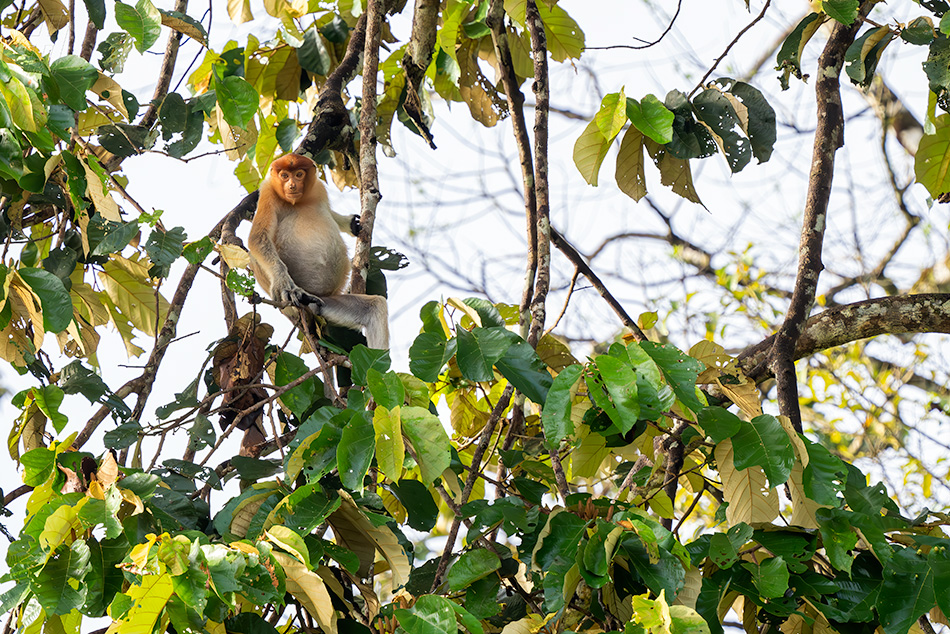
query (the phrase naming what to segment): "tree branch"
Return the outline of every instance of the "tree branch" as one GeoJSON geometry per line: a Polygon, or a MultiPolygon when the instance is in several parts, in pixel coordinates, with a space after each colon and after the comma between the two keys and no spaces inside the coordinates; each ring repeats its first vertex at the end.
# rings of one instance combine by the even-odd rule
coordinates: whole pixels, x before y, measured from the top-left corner
{"type": "MultiPolygon", "coordinates": [[[[950,293],[936,293],[876,298],[829,309],[808,319],[794,349],[792,360],[800,359],[829,348],[884,334],[898,335],[920,333],[950,333],[950,293]]],[[[748,347],[738,355],[739,368],[751,379],[759,383],[769,377],[770,373],[765,362],[773,347],[776,334],[763,341],[748,347]]]]}
{"type": "Polygon", "coordinates": [[[381,197],[379,189],[378,169],[376,159],[377,140],[376,135],[377,111],[376,107],[377,95],[377,78],[384,0],[369,0],[367,8],[367,28],[365,40],[362,89],[362,104],[359,123],[360,142],[359,157],[359,170],[361,203],[360,232],[355,246],[350,286],[352,293],[365,293],[368,273],[370,248],[378,203],[381,197]]]}
{"type": "MultiPolygon", "coordinates": [[[[777,381],[779,410],[788,417],[797,431],[802,432],[802,426],[793,356],[796,344],[815,299],[819,276],[822,269],[822,247],[834,170],[835,153],[844,143],[844,121],[841,103],[839,78],[843,65],[845,52],[853,41],[862,21],[857,19],[850,27],[837,22],[819,59],[816,82],[817,124],[799,253],[799,263],[795,286],[785,320],[776,335],[768,364],[777,381]]],[[[864,17],[874,4],[874,0],[867,0],[862,4],[860,15],[864,17]]]]}

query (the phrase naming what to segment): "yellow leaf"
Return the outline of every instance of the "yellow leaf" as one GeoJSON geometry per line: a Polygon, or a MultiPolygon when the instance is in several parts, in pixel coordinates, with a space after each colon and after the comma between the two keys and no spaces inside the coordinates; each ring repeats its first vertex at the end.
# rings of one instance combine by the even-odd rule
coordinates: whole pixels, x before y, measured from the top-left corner
{"type": "Polygon", "coordinates": [[[819,528],[815,516],[815,511],[824,507],[805,495],[803,484],[803,465],[797,461],[792,469],[787,484],[791,496],[792,508],[792,514],[790,520],[791,525],[806,528],[819,528]]]}
{"type": "Polygon", "coordinates": [[[265,531],[265,536],[267,540],[275,544],[295,557],[309,569],[310,565],[310,560],[308,547],[301,536],[294,531],[284,526],[276,525],[265,531]]]}
{"type": "Polygon", "coordinates": [[[38,3],[50,34],[51,35],[69,24],[69,12],[66,6],[58,0],[39,0],[38,3]]]}
{"type": "Polygon", "coordinates": [[[142,571],[147,567],[149,551],[156,542],[158,537],[154,534],[150,533],[146,535],[146,542],[134,546],[131,550],[129,556],[134,566],[142,571]]]}
{"type": "Polygon", "coordinates": [[[397,482],[402,473],[405,451],[405,443],[402,435],[400,409],[399,405],[391,410],[378,405],[373,416],[373,424],[376,442],[376,457],[380,469],[392,482],[397,482]]]}
{"type": "Polygon", "coordinates": [[[674,517],[674,508],[673,503],[665,492],[661,490],[648,499],[648,505],[652,511],[661,517],[671,519],[674,517]]]}
{"type": "Polygon", "coordinates": [[[102,485],[98,481],[94,480],[90,482],[87,492],[87,495],[92,498],[100,500],[105,500],[105,492],[102,485]]]}
{"type": "Polygon", "coordinates": [[[121,86],[113,79],[105,75],[100,71],[98,80],[93,85],[91,90],[95,93],[102,99],[110,104],[127,120],[130,118],[123,99],[121,86]]]}
{"type": "Polygon", "coordinates": [[[201,44],[203,47],[207,47],[207,44],[204,33],[198,28],[192,24],[170,14],[162,13],[161,18],[162,25],[179,32],[201,44]]]}
{"type": "Polygon", "coordinates": [[[65,505],[58,508],[47,518],[39,538],[40,547],[52,554],[53,550],[65,541],[67,536],[71,534],[72,530],[78,526],[78,510],[82,505],[83,500],[74,507],[65,505]]]}
{"type": "Polygon", "coordinates": [[[236,541],[229,544],[232,549],[237,550],[246,554],[254,556],[260,556],[260,551],[253,546],[245,542],[236,541]]]}
{"type": "Polygon", "coordinates": [[[601,434],[591,433],[588,428],[588,432],[579,445],[571,455],[571,469],[572,477],[588,478],[596,475],[610,450],[606,446],[606,439],[601,434]]]}
{"type": "Polygon", "coordinates": [[[32,103],[29,95],[29,91],[23,83],[15,76],[10,76],[7,82],[0,82],[0,93],[4,98],[10,110],[15,124],[20,128],[27,131],[35,132],[37,128],[34,118],[32,103]]]}
{"type": "Polygon", "coordinates": [[[110,299],[126,318],[139,330],[150,336],[154,336],[165,319],[169,307],[168,302],[157,292],[148,276],[148,269],[138,261],[113,254],[110,260],[103,265],[103,270],[99,272],[99,276],[110,299]]]}
{"type": "Polygon", "coordinates": [[[257,138],[257,127],[253,118],[247,123],[247,130],[230,126],[226,121],[220,106],[215,105],[215,119],[220,137],[228,158],[233,161],[241,160],[256,142],[257,138]]]}
{"type": "Polygon", "coordinates": [[[384,526],[376,527],[363,515],[349,494],[341,490],[339,492],[342,502],[340,507],[326,519],[332,528],[338,544],[354,552],[360,558],[360,569],[358,573],[360,577],[368,576],[375,560],[375,555],[377,551],[383,556],[392,574],[392,588],[394,592],[406,583],[411,569],[408,558],[392,531],[384,526]]]}
{"type": "Polygon", "coordinates": [[[282,552],[274,551],[273,555],[283,569],[286,576],[286,587],[288,592],[293,595],[316,621],[322,630],[324,634],[336,634],[336,613],[332,606],[331,598],[322,579],[298,560],[282,552]]]}
{"type": "Polygon", "coordinates": [[[250,8],[250,0],[227,0],[227,7],[228,15],[235,24],[241,24],[253,20],[253,15],[250,8]]]}
{"type": "Polygon", "coordinates": [[[133,492],[127,489],[119,489],[124,502],[127,502],[132,505],[135,508],[131,514],[132,516],[145,512],[144,504],[140,498],[133,492]]]}
{"type": "Polygon", "coordinates": [[[231,244],[220,243],[215,246],[215,250],[219,253],[226,263],[231,269],[245,269],[249,266],[250,256],[248,251],[237,245],[231,244]]]}
{"type": "Polygon", "coordinates": [[[114,222],[122,222],[118,205],[112,197],[110,190],[108,190],[100,177],[87,163],[87,161],[80,161],[83,167],[85,172],[87,184],[86,195],[91,198],[96,209],[105,219],[114,222]]]}
{"type": "Polygon", "coordinates": [[[643,135],[638,129],[631,125],[622,139],[616,162],[616,179],[619,189],[637,202],[647,194],[644,168],[643,135]]]}
{"type": "Polygon", "coordinates": [[[134,337],[132,324],[125,316],[120,313],[115,305],[107,295],[103,295],[101,300],[103,305],[109,310],[110,319],[120,335],[126,348],[127,353],[129,357],[136,357],[142,354],[144,350],[133,343],[132,340],[134,337]]]}
{"type": "Polygon", "coordinates": [[[755,522],[771,522],[779,515],[779,502],[777,492],[769,488],[768,481],[762,468],[756,465],[740,471],[735,469],[733,459],[733,448],[731,439],[727,439],[717,444],[715,454],[723,484],[723,497],[729,504],[726,510],[727,518],[730,525],[734,525],[740,522],[751,524],[755,522]]]}
{"type": "Polygon", "coordinates": [[[165,606],[173,592],[173,586],[170,574],[144,575],[140,585],[133,585],[125,592],[132,600],[132,606],[124,619],[112,622],[105,634],[151,634],[159,617],[163,613],[165,606]]]}
{"type": "Polygon", "coordinates": [[[232,514],[232,520],[229,529],[235,536],[243,538],[247,536],[249,527],[251,522],[265,501],[272,495],[277,492],[277,482],[272,483],[260,483],[254,488],[264,488],[265,486],[269,489],[261,493],[249,496],[240,502],[234,510],[232,514]]]}
{"type": "Polygon", "coordinates": [[[118,466],[110,450],[106,451],[104,456],[100,463],[99,468],[96,474],[96,478],[103,488],[107,488],[117,481],[119,471],[118,466]]]}
{"type": "Polygon", "coordinates": [[[556,4],[550,7],[543,2],[536,2],[537,9],[545,28],[548,49],[553,59],[559,62],[569,58],[578,60],[585,48],[585,35],[575,20],[569,16],[561,6],[556,4]]]}

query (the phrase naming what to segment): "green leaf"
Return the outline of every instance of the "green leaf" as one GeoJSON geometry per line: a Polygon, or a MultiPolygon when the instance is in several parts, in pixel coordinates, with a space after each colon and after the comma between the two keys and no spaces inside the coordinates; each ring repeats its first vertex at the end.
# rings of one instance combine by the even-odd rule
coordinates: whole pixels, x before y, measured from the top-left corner
{"type": "Polygon", "coordinates": [[[572,406],[571,389],[577,382],[585,368],[578,364],[565,367],[554,379],[544,404],[541,417],[546,443],[550,449],[555,449],[559,446],[560,442],[574,433],[573,423],[571,417],[572,406]]]}
{"type": "Polygon", "coordinates": [[[62,432],[68,421],[67,416],[63,414],[59,411],[64,398],[64,393],[62,389],[55,385],[48,385],[41,388],[32,388],[32,394],[37,405],[40,409],[51,421],[57,433],[62,432]]]}
{"type": "Polygon", "coordinates": [[[802,19],[796,27],[784,41],[776,58],[776,69],[784,73],[779,77],[783,91],[789,88],[789,76],[793,74],[800,79],[804,78],[801,69],[801,57],[805,46],[821,25],[827,19],[824,14],[816,13],[810,13],[802,19]]]}
{"type": "Polygon", "coordinates": [[[418,407],[402,407],[401,412],[401,419],[403,431],[415,450],[424,483],[431,484],[451,465],[451,443],[440,420],[426,409],[418,407]]]}
{"type": "Polygon", "coordinates": [[[192,242],[183,248],[183,254],[186,260],[191,264],[197,264],[204,261],[213,250],[215,244],[206,236],[197,241],[192,242]]]}
{"type": "Polygon", "coordinates": [[[920,617],[929,612],[936,602],[933,571],[928,563],[916,554],[915,550],[910,548],[900,548],[897,552],[891,567],[885,571],[884,580],[877,602],[876,607],[885,634],[903,634],[908,631],[920,617]]]}
{"type": "Polygon", "coordinates": [[[375,436],[372,422],[368,412],[361,412],[354,416],[344,428],[340,442],[337,448],[337,461],[340,477],[344,486],[351,490],[358,491],[362,489],[364,479],[375,452],[375,436]]]}
{"type": "Polygon", "coordinates": [[[615,172],[616,181],[620,190],[636,201],[640,200],[648,193],[645,179],[643,134],[635,127],[631,126],[624,134],[618,151],[615,172]]]}
{"type": "Polygon", "coordinates": [[[587,182],[597,187],[599,171],[608,149],[627,121],[626,109],[627,101],[622,89],[619,93],[610,93],[603,98],[599,111],[581,134],[575,143],[573,153],[573,159],[576,167],[587,182]]]}
{"type": "MultiPolygon", "coordinates": [[[[936,36],[932,19],[928,16],[919,16],[907,24],[905,28],[901,30],[900,37],[905,41],[911,44],[918,45],[927,45],[931,43],[936,36]]],[[[941,29],[942,31],[943,21],[948,18],[946,14],[941,19],[941,29]]]]}
{"type": "Polygon", "coordinates": [[[578,559],[578,563],[582,564],[581,571],[588,584],[595,588],[603,587],[609,580],[608,573],[619,536],[623,533],[624,529],[609,522],[598,520],[596,531],[591,535],[583,549],[582,558],[578,559]]]}
{"type": "Polygon", "coordinates": [[[376,456],[379,468],[388,478],[394,482],[398,480],[402,472],[405,455],[405,450],[400,413],[398,409],[391,410],[384,405],[380,405],[373,413],[373,425],[375,438],[376,456]]]}
{"type": "Polygon", "coordinates": [[[843,490],[847,471],[844,462],[836,456],[832,455],[825,446],[805,440],[805,444],[808,455],[808,465],[804,468],[803,477],[803,487],[807,496],[819,504],[829,506],[838,506],[842,503],[839,494],[843,490]]]}
{"type": "Polygon", "coordinates": [[[401,380],[395,372],[389,371],[384,374],[375,368],[371,368],[367,371],[366,378],[367,385],[376,403],[388,409],[392,409],[403,404],[405,400],[405,389],[401,380]]]}
{"type": "Polygon", "coordinates": [[[409,353],[410,361],[409,366],[412,374],[423,381],[431,383],[436,381],[447,358],[453,354],[458,341],[454,339],[447,343],[444,335],[430,332],[424,332],[417,336],[410,348],[409,353]]]}
{"type": "Polygon", "coordinates": [[[633,126],[658,143],[663,144],[670,142],[673,137],[673,130],[672,126],[675,116],[669,109],[652,94],[647,94],[640,103],[630,97],[626,99],[626,114],[633,126]]]}
{"type": "Polygon", "coordinates": [[[754,418],[748,423],[743,423],[737,433],[732,437],[734,452],[734,463],[737,470],[742,470],[754,465],[761,466],[769,480],[770,486],[775,487],[787,481],[795,462],[795,453],[790,439],[778,419],[773,416],[764,414],[754,418]]]}
{"type": "Polygon", "coordinates": [[[697,413],[706,406],[696,395],[696,380],[698,376],[705,368],[703,364],[685,354],[670,344],[659,344],[651,342],[640,342],[640,347],[657,365],[678,399],[687,407],[697,413]]]}
{"type": "Polygon", "coordinates": [[[259,108],[259,96],[255,88],[243,78],[232,75],[220,80],[215,70],[214,76],[214,85],[217,102],[220,107],[225,120],[231,126],[245,129],[259,108]]]}
{"type": "Polygon", "coordinates": [[[538,569],[548,571],[557,569],[566,571],[574,563],[577,552],[577,547],[581,538],[586,533],[587,521],[570,512],[563,509],[557,509],[548,515],[547,523],[541,532],[532,554],[532,566],[538,569]]]}
{"type": "Polygon", "coordinates": [[[525,396],[534,403],[541,404],[545,402],[549,390],[552,384],[552,379],[550,374],[534,349],[526,341],[512,334],[509,339],[515,341],[494,364],[496,369],[525,396]]]}
{"type": "Polygon", "coordinates": [[[85,111],[87,106],[85,92],[91,88],[98,78],[98,71],[88,62],[79,56],[67,55],[53,61],[50,66],[51,75],[58,88],[62,102],[77,112],[85,111]]]}
{"type": "Polygon", "coordinates": [[[457,360],[460,372],[464,378],[473,381],[491,381],[494,377],[493,366],[507,351],[511,345],[507,332],[504,328],[496,327],[485,328],[477,327],[470,331],[459,329],[457,339],[458,343],[457,360]]]}
{"type": "Polygon", "coordinates": [[[42,484],[48,480],[52,474],[55,467],[56,453],[44,447],[38,447],[23,454],[20,458],[20,463],[24,466],[25,472],[23,478],[24,482],[27,486],[36,487],[42,484]]]}
{"type": "Polygon", "coordinates": [[[36,268],[20,268],[18,272],[22,278],[39,298],[42,306],[44,328],[49,332],[58,333],[66,329],[73,320],[73,308],[71,299],[63,284],[62,280],[45,270],[36,268]]]}
{"type": "Polygon", "coordinates": [[[457,634],[458,628],[454,611],[449,600],[437,595],[425,595],[418,598],[411,609],[395,609],[394,613],[401,627],[409,634],[457,634]]]}
{"type": "Polygon", "coordinates": [[[539,16],[544,24],[548,50],[554,60],[560,62],[569,58],[574,59],[579,59],[585,48],[585,36],[577,23],[559,4],[536,3],[539,16]]]}
{"type": "Polygon", "coordinates": [[[741,428],[742,422],[736,415],[720,407],[707,407],[698,412],[698,422],[708,436],[714,443],[718,443],[725,439],[733,437],[741,428]]]}
{"type": "Polygon", "coordinates": [[[353,379],[358,385],[367,386],[367,374],[370,369],[376,369],[379,373],[387,372],[391,365],[391,361],[388,350],[383,350],[371,349],[359,343],[349,354],[352,365],[353,379]]]}
{"type": "MultiPolygon", "coordinates": [[[[298,417],[302,417],[312,406],[318,398],[323,398],[323,387],[316,378],[311,378],[289,390],[280,397],[282,402],[298,417]]],[[[279,386],[287,385],[309,371],[307,365],[299,357],[283,351],[278,357],[275,366],[275,383],[279,386]]]]}
{"type": "Polygon", "coordinates": [[[430,532],[437,522],[439,511],[438,507],[433,499],[429,489],[422,483],[416,480],[399,480],[398,484],[394,482],[390,487],[397,498],[406,509],[408,516],[408,525],[415,530],[423,532],[430,532]]]}
{"type": "Polygon", "coordinates": [[[303,537],[296,532],[284,526],[276,525],[269,528],[266,532],[267,539],[274,543],[287,552],[295,557],[309,568],[311,567],[310,556],[309,550],[303,537]]]}
{"type": "Polygon", "coordinates": [[[496,554],[488,550],[479,548],[465,553],[453,564],[446,579],[452,592],[457,592],[467,587],[472,583],[489,575],[501,567],[501,561],[496,554]]]}
{"type": "Polygon", "coordinates": [[[857,17],[860,0],[822,0],[821,5],[824,12],[837,21],[843,24],[848,25],[852,24],[857,17]]]}
{"type": "Polygon", "coordinates": [[[188,107],[181,95],[175,92],[171,92],[166,95],[162,102],[159,112],[159,120],[161,124],[163,132],[163,137],[167,140],[171,139],[174,133],[181,133],[185,131],[188,121],[188,107]]]}
{"type": "Polygon", "coordinates": [[[920,141],[915,160],[915,174],[917,181],[927,189],[933,199],[938,199],[941,195],[950,191],[950,114],[945,113],[937,117],[934,121],[935,128],[933,134],[924,134],[920,141]]]}
{"type": "Polygon", "coordinates": [[[187,237],[182,227],[175,227],[170,230],[164,230],[158,227],[150,233],[149,238],[145,246],[146,253],[154,265],[159,268],[159,274],[154,277],[167,277],[169,273],[171,264],[182,254],[185,241],[187,237]]]}
{"type": "Polygon", "coordinates": [[[105,0],[84,0],[89,18],[98,30],[103,30],[106,14],[105,0]]]}
{"type": "MultiPolygon", "coordinates": [[[[630,363],[637,371],[637,382],[638,398],[640,405],[640,417],[647,420],[657,421],[674,406],[676,400],[676,396],[671,387],[664,383],[660,369],[656,363],[643,349],[637,342],[630,342],[626,348],[626,355],[630,363]]],[[[611,355],[615,356],[611,348],[611,355]]]]}
{"type": "Polygon", "coordinates": [[[104,445],[109,448],[119,450],[129,447],[135,443],[138,439],[140,434],[143,430],[142,426],[136,421],[128,421],[105,433],[103,439],[104,445]]]}
{"type": "Polygon", "coordinates": [[[932,548],[928,555],[928,563],[931,569],[933,577],[933,586],[936,596],[935,600],[940,609],[945,614],[950,613],[950,554],[945,547],[941,548],[932,548]]]}
{"type": "Polygon", "coordinates": [[[776,120],[775,111],[758,89],[744,81],[731,82],[727,91],[736,96],[747,110],[748,119],[746,132],[750,140],[753,154],[759,163],[767,162],[771,156],[776,140],[776,120]]]}
{"type": "Polygon", "coordinates": [[[88,232],[90,245],[90,255],[97,256],[120,252],[126,247],[139,231],[138,222],[131,222],[117,223],[104,220],[101,216],[96,216],[89,224],[88,232]]]}
{"type": "Polygon", "coordinates": [[[779,556],[766,559],[757,565],[752,563],[745,562],[741,565],[751,573],[753,582],[763,597],[773,599],[783,596],[789,585],[789,574],[787,566],[783,558],[779,556]]]}
{"type": "Polygon", "coordinates": [[[137,50],[142,53],[149,49],[159,38],[161,31],[161,14],[149,0],[140,0],[134,7],[120,2],[116,2],[115,9],[115,16],[117,24],[132,36],[137,50]]]}
{"type": "Polygon", "coordinates": [[[721,91],[714,88],[708,88],[700,93],[693,99],[693,103],[696,115],[699,120],[707,125],[715,137],[719,146],[726,158],[731,171],[736,173],[742,170],[752,159],[751,141],[739,133],[742,129],[741,121],[733,105],[721,91]]]}
{"type": "Polygon", "coordinates": [[[90,550],[84,539],[77,539],[70,546],[62,545],[56,549],[31,585],[37,599],[48,614],[66,614],[79,607],[85,602],[86,587],[82,580],[89,568],[90,550]]]}
{"type": "Polygon", "coordinates": [[[818,508],[815,513],[819,526],[823,546],[830,562],[833,567],[850,575],[853,558],[849,553],[857,544],[858,536],[851,523],[852,514],[838,509],[818,508]]]}
{"type": "Polygon", "coordinates": [[[629,364],[608,354],[595,357],[592,369],[597,368],[587,376],[587,383],[591,397],[598,406],[605,411],[621,434],[625,434],[633,428],[639,419],[640,411],[638,396],[636,374],[629,364]]]}
{"type": "Polygon", "coordinates": [[[453,564],[446,578],[451,591],[457,592],[467,587],[472,583],[489,575],[500,568],[501,564],[498,555],[490,551],[479,548],[465,553],[453,564]]]}
{"type": "Polygon", "coordinates": [[[853,83],[864,88],[870,86],[877,65],[885,48],[896,35],[889,27],[883,26],[871,30],[867,32],[853,42],[846,51],[845,60],[845,71],[853,83]]]}
{"type": "Polygon", "coordinates": [[[299,66],[305,70],[317,75],[326,76],[329,71],[331,64],[331,60],[330,55],[316,27],[305,31],[302,45],[296,49],[299,66]]]}
{"type": "Polygon", "coordinates": [[[252,481],[259,481],[270,477],[277,473],[281,469],[280,465],[273,461],[243,456],[233,456],[230,461],[242,480],[252,481]]]}

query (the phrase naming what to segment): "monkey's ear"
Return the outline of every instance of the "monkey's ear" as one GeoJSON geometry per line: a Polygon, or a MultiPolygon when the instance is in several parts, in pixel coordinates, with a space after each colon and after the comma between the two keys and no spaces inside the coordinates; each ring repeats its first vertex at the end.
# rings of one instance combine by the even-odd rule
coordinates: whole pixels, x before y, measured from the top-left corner
{"type": "Polygon", "coordinates": [[[358,236],[362,228],[360,217],[359,215],[355,215],[351,216],[350,229],[353,236],[358,236]]]}

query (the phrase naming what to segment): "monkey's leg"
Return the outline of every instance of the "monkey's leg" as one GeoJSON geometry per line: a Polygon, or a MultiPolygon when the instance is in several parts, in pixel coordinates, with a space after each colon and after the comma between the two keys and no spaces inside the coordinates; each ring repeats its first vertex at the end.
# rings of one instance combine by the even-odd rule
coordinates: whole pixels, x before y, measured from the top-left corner
{"type": "Polygon", "coordinates": [[[337,295],[319,298],[320,301],[309,306],[312,312],[323,317],[328,321],[335,324],[355,329],[364,329],[369,347],[376,349],[388,349],[389,345],[388,316],[388,311],[386,299],[380,296],[366,295],[337,295]]]}

